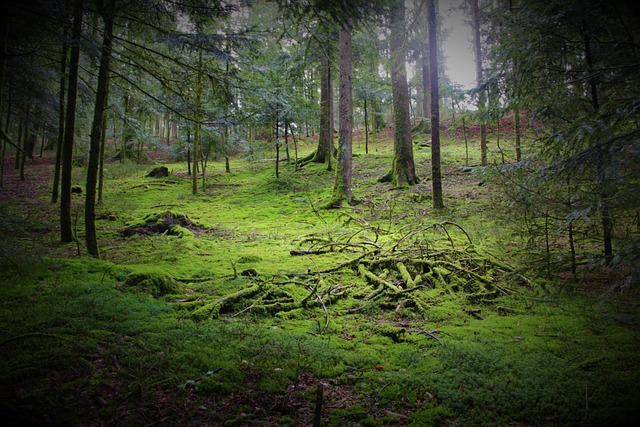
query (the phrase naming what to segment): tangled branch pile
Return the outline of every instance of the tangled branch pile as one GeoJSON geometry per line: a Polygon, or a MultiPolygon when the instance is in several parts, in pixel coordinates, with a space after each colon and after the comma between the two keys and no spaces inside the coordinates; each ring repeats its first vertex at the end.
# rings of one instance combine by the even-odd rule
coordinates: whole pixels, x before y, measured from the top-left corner
{"type": "Polygon", "coordinates": [[[255,314],[273,314],[289,316],[313,307],[326,307],[340,299],[353,298],[350,311],[355,312],[365,305],[373,303],[385,310],[408,309],[419,314],[427,312],[434,299],[444,293],[461,295],[468,303],[479,304],[501,295],[510,295],[516,287],[529,282],[513,268],[472,243],[467,234],[455,224],[447,222],[418,229],[402,235],[398,239],[386,238],[387,245],[380,243],[381,231],[369,228],[338,238],[314,235],[306,236],[299,241],[300,249],[291,251],[292,256],[317,256],[337,252],[354,255],[349,261],[321,271],[263,277],[255,271],[243,272],[251,279],[251,285],[236,292],[201,305],[191,313],[198,320],[223,315],[235,315],[249,311],[255,314]],[[456,226],[466,237],[464,244],[456,243],[447,230],[456,226]],[[447,238],[434,243],[426,235],[438,228],[447,238]],[[374,234],[374,239],[357,237],[374,234]]]}

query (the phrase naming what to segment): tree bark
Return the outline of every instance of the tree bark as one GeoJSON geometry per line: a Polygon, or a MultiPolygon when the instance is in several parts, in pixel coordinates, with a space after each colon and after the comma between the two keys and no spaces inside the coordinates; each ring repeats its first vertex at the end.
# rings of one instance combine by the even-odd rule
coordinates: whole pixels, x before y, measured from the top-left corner
{"type": "MultiPolygon", "coordinates": [[[[0,100],[4,100],[4,84],[6,72],[8,33],[9,16],[8,15],[8,2],[3,2],[0,6],[0,100]]],[[[3,136],[0,140],[0,188],[3,188],[4,166],[4,162],[6,150],[6,142],[3,136]]],[[[2,129],[2,125],[0,122],[0,129],[2,129]]]]}
{"type": "MultiPolygon", "coordinates": [[[[610,205],[611,194],[609,189],[610,183],[609,174],[607,168],[610,167],[606,150],[598,148],[600,162],[598,164],[598,183],[600,186],[600,203],[601,223],[603,231],[604,261],[606,265],[610,265],[613,259],[613,222],[610,205]]],[[[589,76],[588,81],[592,107],[595,112],[599,112],[600,104],[596,74],[594,71],[594,62],[588,25],[585,16],[586,12],[583,8],[582,13],[582,34],[584,46],[584,51],[587,71],[589,76]]]]}
{"type": "Polygon", "coordinates": [[[429,62],[430,62],[428,45],[425,43],[423,48],[422,57],[422,77],[423,99],[423,120],[426,124],[431,116],[431,84],[430,67],[429,62]]]}
{"type": "MultiPolygon", "coordinates": [[[[430,61],[430,40],[427,33],[427,40],[423,40],[421,56],[422,78],[423,100],[423,118],[422,123],[428,126],[431,115],[431,84],[430,61]]],[[[425,21],[428,34],[429,22],[428,4],[425,11],[425,21]]],[[[430,129],[422,127],[428,133],[430,129]]]]}
{"type": "Polygon", "coordinates": [[[405,11],[404,0],[395,0],[391,12],[391,33],[390,38],[391,60],[391,74],[394,115],[394,157],[391,171],[379,180],[383,182],[392,182],[396,185],[408,184],[413,185],[417,183],[418,179],[415,173],[410,117],[409,98],[406,68],[405,11]]]}
{"type": "Polygon", "coordinates": [[[431,122],[432,142],[431,146],[432,162],[432,193],[433,207],[439,209],[444,207],[443,200],[441,172],[441,167],[439,121],[439,87],[438,68],[437,27],[436,0],[428,0],[427,5],[429,42],[430,70],[431,114],[431,122]]]}
{"type": "Polygon", "coordinates": [[[480,17],[478,0],[471,0],[471,8],[473,24],[474,36],[475,61],[476,73],[476,83],[479,90],[477,107],[480,114],[480,134],[481,156],[481,163],[484,167],[487,163],[487,151],[486,124],[483,115],[486,102],[486,96],[483,79],[482,55],[481,46],[480,21],[480,17]]]}
{"type": "Polygon", "coordinates": [[[318,146],[312,161],[318,163],[323,163],[327,162],[327,157],[330,153],[333,133],[333,126],[331,122],[332,95],[331,86],[331,72],[330,61],[328,55],[323,53],[320,57],[320,80],[320,125],[318,146]]]}
{"type": "Polygon", "coordinates": [[[203,90],[202,77],[202,54],[201,50],[198,54],[198,64],[195,94],[195,110],[196,108],[194,128],[193,149],[193,157],[192,194],[195,195],[198,193],[198,164],[200,160],[202,124],[202,94],[203,90]]]}
{"type": "Polygon", "coordinates": [[[352,65],[352,51],[351,32],[349,28],[344,25],[339,32],[340,70],[339,77],[340,81],[339,92],[339,138],[335,178],[335,182],[332,199],[328,206],[333,207],[339,207],[345,201],[351,205],[353,202],[351,184],[352,178],[352,140],[353,120],[352,79],[351,81],[352,65]]]}
{"type": "MultiPolygon", "coordinates": [[[[59,125],[57,142],[56,147],[56,160],[54,170],[53,185],[52,190],[51,203],[57,203],[58,199],[60,183],[60,174],[62,155],[62,150],[64,138],[65,112],[65,94],[66,90],[68,49],[68,45],[66,41],[64,41],[62,46],[60,63],[60,83],[59,98],[58,102],[59,106],[59,125]]],[[[64,36],[65,40],[68,32],[65,28],[64,36]]]]}
{"type": "Polygon", "coordinates": [[[104,117],[108,102],[109,82],[109,71],[112,53],[112,38],[115,4],[115,0],[107,0],[105,8],[102,12],[104,24],[104,30],[98,78],[95,107],[90,140],[90,148],[87,172],[85,195],[85,238],[88,254],[93,257],[98,258],[99,254],[95,224],[96,214],[95,210],[96,200],[96,189],[98,177],[101,148],[105,121],[104,117]]]}
{"type": "Polygon", "coordinates": [[[80,42],[82,34],[82,23],[84,0],[76,0],[74,4],[74,13],[72,35],[72,44],[70,48],[70,58],[68,82],[68,88],[64,135],[61,167],[60,212],[61,242],[70,242],[74,241],[71,214],[71,194],[72,164],[75,129],[75,118],[78,80],[80,57],[80,42]]]}
{"type": "Polygon", "coordinates": [[[515,122],[515,139],[516,161],[519,162],[522,160],[521,141],[521,115],[520,108],[516,107],[514,110],[515,122]]]}

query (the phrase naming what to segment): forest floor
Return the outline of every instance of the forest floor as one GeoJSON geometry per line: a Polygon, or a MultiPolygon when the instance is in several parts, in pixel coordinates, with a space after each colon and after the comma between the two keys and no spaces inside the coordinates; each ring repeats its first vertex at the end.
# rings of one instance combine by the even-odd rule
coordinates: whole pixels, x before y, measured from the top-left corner
{"type": "MultiPolygon", "coordinates": [[[[446,426],[630,425],[640,417],[640,307],[637,288],[616,286],[619,273],[599,270],[567,281],[561,270],[544,277],[533,263],[526,237],[519,235],[500,190],[471,168],[479,159],[477,141],[469,139],[469,155],[459,128],[444,131],[443,152],[445,210],[431,209],[430,152],[423,136],[416,138],[415,155],[419,185],[398,188],[376,182],[391,167],[392,135],[390,130],[369,140],[368,154],[361,134],[354,141],[353,191],[358,204],[337,209],[323,209],[331,194],[334,176],[323,163],[295,167],[293,145],[276,178],[273,150],[256,141],[232,158],[230,174],[220,160],[212,160],[195,196],[186,163],[169,160],[167,153],[149,150],[149,156],[170,169],[169,177],[147,178],[154,164],[110,163],[106,166],[104,196],[97,213],[101,259],[87,258],[83,240],[83,194],[75,194],[72,203],[77,243],[59,243],[58,205],[50,203],[52,153],[28,161],[23,181],[7,158],[0,198],[0,415],[8,425],[73,426],[314,426],[446,426]]],[[[492,133],[491,162],[513,161],[513,147],[507,132],[498,150],[492,133]]],[[[298,141],[298,158],[314,149],[312,138],[298,141]]],[[[74,168],[74,184],[83,187],[84,168],[74,168]]]]}

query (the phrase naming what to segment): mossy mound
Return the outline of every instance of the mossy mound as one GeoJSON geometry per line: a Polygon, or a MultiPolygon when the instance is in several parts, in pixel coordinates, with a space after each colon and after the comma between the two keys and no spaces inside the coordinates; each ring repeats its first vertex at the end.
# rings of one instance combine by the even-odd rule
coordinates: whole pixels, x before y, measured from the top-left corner
{"type": "Polygon", "coordinates": [[[152,169],[146,176],[148,177],[157,178],[168,177],[170,174],[169,169],[165,166],[157,166],[152,169]]]}
{"type": "Polygon", "coordinates": [[[167,211],[160,213],[151,213],[138,220],[130,222],[127,226],[121,233],[123,237],[130,237],[134,235],[160,235],[164,234],[168,235],[177,236],[181,238],[191,238],[196,236],[193,232],[204,231],[205,228],[191,220],[187,215],[179,212],[167,211]]]}
{"type": "Polygon", "coordinates": [[[171,276],[163,272],[141,272],[139,273],[132,273],[127,276],[124,283],[125,288],[130,289],[137,289],[149,293],[155,297],[159,297],[170,294],[177,294],[183,292],[183,288],[177,280],[171,276]]]}

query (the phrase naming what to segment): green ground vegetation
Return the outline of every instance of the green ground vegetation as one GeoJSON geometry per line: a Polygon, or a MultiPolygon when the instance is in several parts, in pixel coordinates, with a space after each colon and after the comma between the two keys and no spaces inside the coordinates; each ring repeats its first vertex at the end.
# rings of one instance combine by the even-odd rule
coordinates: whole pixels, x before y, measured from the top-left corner
{"type": "MultiPolygon", "coordinates": [[[[613,289],[611,278],[584,274],[581,280],[539,274],[527,257],[527,237],[518,235],[500,195],[504,192],[467,168],[465,142],[449,131],[443,144],[445,210],[431,209],[429,148],[417,137],[415,155],[420,184],[400,189],[376,182],[391,163],[390,139],[378,134],[364,155],[363,137],[354,139],[354,194],[358,204],[337,209],[322,209],[331,196],[333,176],[324,165],[282,162],[277,179],[270,150],[234,157],[228,174],[223,161],[210,163],[206,188],[193,196],[185,163],[162,162],[171,172],[167,178],[146,177],[153,165],[107,164],[104,199],[97,212],[102,259],[86,257],[81,243],[58,243],[56,208],[47,203],[49,183],[34,183],[15,197],[1,199],[0,233],[0,412],[10,425],[142,425],[441,426],[628,425],[640,416],[637,400],[640,395],[640,315],[636,288],[613,289]]],[[[515,150],[507,137],[492,152],[491,162],[513,161],[515,150]]],[[[470,142],[471,166],[479,162],[479,146],[470,142]]],[[[315,148],[314,140],[300,141],[301,156],[315,148]]],[[[50,165],[44,162],[32,173],[50,177],[50,165]]],[[[74,211],[82,211],[82,195],[75,195],[74,211]]],[[[82,243],[82,214],[78,214],[77,236],[82,243]]],[[[80,186],[85,172],[78,167],[74,178],[80,186]]]]}

